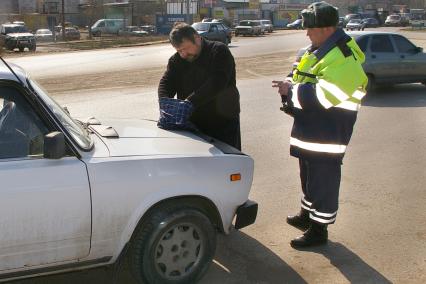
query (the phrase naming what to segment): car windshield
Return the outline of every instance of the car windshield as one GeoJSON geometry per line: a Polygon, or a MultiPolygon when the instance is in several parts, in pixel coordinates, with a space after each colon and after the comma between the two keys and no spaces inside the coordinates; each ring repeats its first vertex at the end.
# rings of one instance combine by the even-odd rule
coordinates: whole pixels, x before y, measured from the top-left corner
{"type": "Polygon", "coordinates": [[[242,21],[241,23],[240,21],[240,26],[255,26],[256,24],[255,22],[251,21],[242,21]]]}
{"type": "Polygon", "coordinates": [[[65,128],[66,130],[82,149],[89,150],[92,146],[93,142],[88,132],[81,123],[79,123],[72,118],[67,111],[66,111],[54,100],[50,97],[47,93],[37,82],[29,78],[29,83],[34,90],[44,102],[46,105],[61,123],[65,128]]]}
{"type": "Polygon", "coordinates": [[[195,23],[191,26],[197,31],[208,31],[209,29],[209,24],[205,23],[195,23]]]}
{"type": "Polygon", "coordinates": [[[400,16],[398,15],[392,15],[388,17],[392,20],[399,20],[400,18],[400,16]]]}
{"type": "Polygon", "coordinates": [[[351,19],[349,23],[354,24],[361,23],[361,20],[357,19],[352,19],[352,21],[351,19]]]}
{"type": "Polygon", "coordinates": [[[270,21],[268,20],[262,20],[261,22],[264,24],[270,24],[270,21]]]}
{"type": "Polygon", "coordinates": [[[23,33],[28,32],[27,28],[24,26],[19,25],[15,26],[5,27],[5,30],[6,34],[13,33],[23,33]]]}

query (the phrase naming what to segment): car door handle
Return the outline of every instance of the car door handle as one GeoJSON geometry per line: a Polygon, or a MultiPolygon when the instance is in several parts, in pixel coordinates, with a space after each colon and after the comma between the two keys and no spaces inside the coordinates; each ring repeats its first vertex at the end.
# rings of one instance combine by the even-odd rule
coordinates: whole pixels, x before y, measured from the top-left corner
{"type": "Polygon", "coordinates": [[[376,58],[376,55],[371,55],[372,58],[376,58]]]}

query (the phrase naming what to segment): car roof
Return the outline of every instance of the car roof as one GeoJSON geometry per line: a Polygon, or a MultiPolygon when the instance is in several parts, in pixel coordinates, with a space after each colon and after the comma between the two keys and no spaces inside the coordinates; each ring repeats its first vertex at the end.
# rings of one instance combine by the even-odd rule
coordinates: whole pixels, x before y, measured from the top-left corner
{"type": "MultiPolygon", "coordinates": [[[[18,79],[16,77],[6,65],[1,61],[0,62],[0,80],[9,80],[14,81],[20,83],[18,79]]],[[[19,66],[12,63],[8,63],[8,64],[19,78],[22,82],[26,82],[27,75],[25,71],[19,66]]]]}
{"type": "Polygon", "coordinates": [[[2,26],[9,27],[18,27],[19,25],[19,27],[23,25],[17,24],[2,24],[2,26]]]}
{"type": "Polygon", "coordinates": [[[351,36],[356,35],[354,36],[371,35],[387,34],[390,35],[400,35],[397,33],[392,32],[388,32],[382,31],[384,32],[370,31],[351,31],[346,33],[351,36]]]}

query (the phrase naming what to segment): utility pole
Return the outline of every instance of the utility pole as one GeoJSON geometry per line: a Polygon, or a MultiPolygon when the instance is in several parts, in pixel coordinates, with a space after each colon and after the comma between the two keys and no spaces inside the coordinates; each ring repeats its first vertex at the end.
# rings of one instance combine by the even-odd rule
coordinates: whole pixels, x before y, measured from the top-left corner
{"type": "Polygon", "coordinates": [[[62,30],[62,36],[63,40],[67,41],[66,40],[65,33],[65,6],[64,1],[66,0],[62,0],[61,14],[62,14],[61,20],[62,30]]]}
{"type": "Polygon", "coordinates": [[[192,0],[186,0],[186,16],[187,22],[188,24],[192,24],[190,18],[190,1],[192,0]]]}

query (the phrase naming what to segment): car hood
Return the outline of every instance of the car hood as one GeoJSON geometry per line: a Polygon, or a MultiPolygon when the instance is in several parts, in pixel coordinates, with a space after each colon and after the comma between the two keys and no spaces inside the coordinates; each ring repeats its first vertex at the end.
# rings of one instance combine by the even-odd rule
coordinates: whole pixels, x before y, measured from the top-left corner
{"type": "Polygon", "coordinates": [[[158,128],[156,121],[144,120],[109,120],[107,121],[102,121],[102,125],[91,125],[90,127],[100,138],[107,147],[111,157],[128,156],[151,156],[155,155],[190,156],[214,156],[223,154],[220,150],[195,134],[187,131],[169,131],[158,128]],[[114,133],[119,135],[114,137],[114,133]]]}
{"type": "Polygon", "coordinates": [[[8,36],[13,37],[32,37],[35,36],[31,33],[9,33],[8,36]]]}

